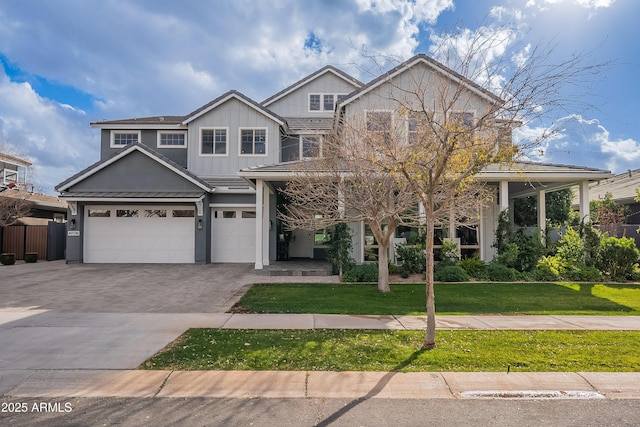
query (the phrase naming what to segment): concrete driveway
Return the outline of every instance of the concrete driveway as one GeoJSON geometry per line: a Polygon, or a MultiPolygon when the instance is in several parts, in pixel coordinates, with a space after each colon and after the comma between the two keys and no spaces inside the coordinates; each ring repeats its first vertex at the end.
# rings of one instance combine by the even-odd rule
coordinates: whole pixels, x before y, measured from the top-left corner
{"type": "MultiPolygon", "coordinates": [[[[189,327],[218,327],[228,320],[227,310],[237,301],[251,283],[277,281],[285,279],[256,274],[251,264],[180,265],[107,265],[85,264],[68,265],[61,261],[0,266],[0,393],[26,377],[31,370],[50,369],[133,369],[179,336],[189,327]]],[[[311,279],[299,277],[296,281],[311,279]]]]}

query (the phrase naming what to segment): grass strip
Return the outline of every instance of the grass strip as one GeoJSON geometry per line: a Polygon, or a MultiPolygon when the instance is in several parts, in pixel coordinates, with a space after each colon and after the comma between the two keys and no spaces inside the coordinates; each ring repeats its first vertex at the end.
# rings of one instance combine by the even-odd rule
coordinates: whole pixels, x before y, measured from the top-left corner
{"type": "Polygon", "coordinates": [[[534,372],[575,371],[622,372],[640,371],[640,332],[580,331],[437,331],[437,349],[429,351],[418,350],[425,334],[421,331],[339,330],[256,330],[190,329],[166,348],[141,365],[140,369],[181,370],[262,370],[317,371],[484,372],[519,371],[534,372]]]}
{"type": "MultiPolygon", "coordinates": [[[[435,285],[436,312],[443,315],[486,314],[594,315],[640,315],[640,285],[636,284],[516,283],[463,283],[459,284],[439,283],[435,285]]],[[[294,284],[253,285],[232,310],[236,312],[271,313],[363,314],[380,315],[425,315],[425,284],[410,284],[392,285],[390,294],[379,294],[375,285],[361,284],[294,284]]]]}

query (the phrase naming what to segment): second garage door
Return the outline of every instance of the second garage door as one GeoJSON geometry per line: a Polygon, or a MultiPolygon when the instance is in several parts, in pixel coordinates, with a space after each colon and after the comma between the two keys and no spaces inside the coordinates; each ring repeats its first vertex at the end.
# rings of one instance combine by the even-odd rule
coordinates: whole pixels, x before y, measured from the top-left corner
{"type": "Polygon", "coordinates": [[[214,208],[211,213],[212,215],[212,262],[249,263],[255,262],[255,246],[256,214],[255,210],[244,208],[214,208]]]}

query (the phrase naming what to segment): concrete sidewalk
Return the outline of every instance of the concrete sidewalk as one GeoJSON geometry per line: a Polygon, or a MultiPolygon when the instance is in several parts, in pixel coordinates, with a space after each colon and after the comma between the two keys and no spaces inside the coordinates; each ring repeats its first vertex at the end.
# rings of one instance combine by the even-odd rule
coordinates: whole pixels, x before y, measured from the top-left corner
{"type": "Polygon", "coordinates": [[[225,398],[331,398],[366,399],[373,398],[398,399],[640,399],[640,373],[602,373],[596,372],[568,373],[558,372],[536,373],[468,373],[429,372],[409,373],[386,372],[222,371],[162,371],[46,370],[29,372],[13,371],[1,371],[0,376],[23,377],[18,385],[2,393],[5,397],[18,398],[38,397],[45,398],[78,397],[188,398],[192,397],[225,398]]]}

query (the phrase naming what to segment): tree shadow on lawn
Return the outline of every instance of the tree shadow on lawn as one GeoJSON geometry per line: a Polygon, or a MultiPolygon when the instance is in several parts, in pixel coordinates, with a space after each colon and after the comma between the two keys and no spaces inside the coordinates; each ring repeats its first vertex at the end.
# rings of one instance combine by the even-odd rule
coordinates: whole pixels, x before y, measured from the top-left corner
{"type": "Polygon", "coordinates": [[[422,349],[413,352],[407,359],[401,362],[383,376],[378,382],[366,395],[353,400],[339,410],[335,412],[317,424],[318,427],[323,427],[328,426],[338,420],[347,413],[359,405],[379,394],[387,385],[396,374],[404,368],[412,364],[420,355],[429,350],[422,349]]]}

